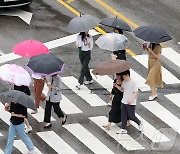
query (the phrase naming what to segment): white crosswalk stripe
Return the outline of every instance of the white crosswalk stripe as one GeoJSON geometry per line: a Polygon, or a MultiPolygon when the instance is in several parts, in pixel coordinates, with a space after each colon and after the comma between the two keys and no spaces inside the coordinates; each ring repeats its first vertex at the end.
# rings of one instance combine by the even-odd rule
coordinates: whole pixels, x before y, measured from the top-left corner
{"type": "Polygon", "coordinates": [[[9,120],[11,116],[10,117],[10,113],[4,110],[4,106],[0,101],[0,110],[1,112],[0,117],[5,123],[9,125],[10,124],[9,120]]]}
{"type": "Polygon", "coordinates": [[[164,96],[166,97],[170,100],[173,102],[171,103],[173,103],[179,107],[180,109],[180,105],[179,101],[180,97],[180,93],[177,93],[173,94],[168,94],[164,96]]]}
{"type": "Polygon", "coordinates": [[[130,136],[127,134],[117,134],[115,133],[121,129],[117,126],[118,125],[112,124],[112,126],[111,130],[106,130],[106,129],[102,127],[106,122],[107,124],[108,119],[104,116],[100,116],[96,117],[90,117],[90,119],[102,129],[114,139],[119,143],[126,149],[129,151],[136,150],[141,150],[146,148],[144,147],[135,140],[130,136]]]}
{"type": "MultiPolygon", "coordinates": [[[[28,151],[25,145],[22,140],[15,140],[14,143],[14,148],[15,146],[17,150],[18,149],[22,154],[24,154],[28,153],[28,151]]],[[[36,146],[35,148],[36,154],[42,154],[36,146]]]]}
{"type": "Polygon", "coordinates": [[[163,121],[165,123],[171,127],[173,129],[180,134],[180,119],[174,115],[169,111],[166,109],[156,101],[150,101],[146,102],[141,102],[141,106],[142,105],[147,109],[153,114],[163,121]]]}
{"type": "Polygon", "coordinates": [[[4,154],[4,153],[0,148],[0,154],[4,154]]]}
{"type": "Polygon", "coordinates": [[[2,132],[1,134],[0,132],[0,136],[3,136],[2,132]]]}
{"type": "MultiPolygon", "coordinates": [[[[162,77],[163,81],[167,84],[175,84],[180,83],[180,80],[176,78],[173,74],[163,67],[162,68],[162,77]]],[[[148,55],[136,55],[138,56],[133,56],[134,60],[135,59],[140,63],[147,68],[148,64],[148,55]]]]}
{"type": "Polygon", "coordinates": [[[97,154],[104,154],[104,153],[108,154],[112,154],[114,153],[99,140],[92,134],[81,125],[79,124],[67,124],[69,125],[65,125],[64,127],[77,138],[84,144],[92,151],[97,154]]]}
{"type": "Polygon", "coordinates": [[[162,48],[162,53],[161,54],[172,62],[179,67],[180,67],[180,59],[179,61],[180,57],[180,54],[176,52],[176,51],[171,48],[162,48]]]}
{"type": "Polygon", "coordinates": [[[62,77],[62,80],[65,85],[66,85],[72,90],[79,96],[83,99],[90,105],[94,107],[97,106],[103,106],[108,104],[106,103],[100,98],[95,94],[91,93],[91,91],[84,85],[83,84],[80,90],[79,90],[75,87],[78,83],[77,79],[73,78],[75,77],[69,76],[71,77],[62,77]]]}
{"type": "Polygon", "coordinates": [[[77,152],[70,147],[66,142],[53,131],[47,131],[45,132],[38,132],[37,135],[41,137],[45,142],[59,154],[77,154],[77,152]]]}

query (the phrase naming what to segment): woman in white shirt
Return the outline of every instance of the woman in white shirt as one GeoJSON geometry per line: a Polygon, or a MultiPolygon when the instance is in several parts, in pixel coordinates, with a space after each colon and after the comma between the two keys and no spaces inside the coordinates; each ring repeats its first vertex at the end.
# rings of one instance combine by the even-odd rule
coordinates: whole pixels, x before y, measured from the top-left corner
{"type": "Polygon", "coordinates": [[[79,54],[79,58],[82,66],[81,69],[80,75],[78,81],[79,84],[75,87],[79,89],[80,89],[80,87],[83,83],[85,84],[89,84],[93,83],[92,77],[90,73],[88,65],[91,58],[91,51],[93,47],[93,39],[91,35],[86,32],[79,32],[81,33],[77,36],[76,43],[77,48],[78,46],[79,54]],[[84,83],[84,77],[86,77],[86,81],[84,83]]]}

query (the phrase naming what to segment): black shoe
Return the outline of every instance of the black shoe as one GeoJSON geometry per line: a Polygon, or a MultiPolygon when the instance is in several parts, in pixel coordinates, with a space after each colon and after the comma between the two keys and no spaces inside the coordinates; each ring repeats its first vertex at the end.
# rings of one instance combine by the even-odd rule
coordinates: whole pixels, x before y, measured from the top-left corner
{"type": "Polygon", "coordinates": [[[64,121],[62,121],[62,125],[64,125],[65,124],[67,119],[67,114],[66,117],[64,121]]]}
{"type": "Polygon", "coordinates": [[[45,128],[49,128],[53,125],[51,124],[47,125],[46,124],[43,128],[47,129],[45,128]]]}

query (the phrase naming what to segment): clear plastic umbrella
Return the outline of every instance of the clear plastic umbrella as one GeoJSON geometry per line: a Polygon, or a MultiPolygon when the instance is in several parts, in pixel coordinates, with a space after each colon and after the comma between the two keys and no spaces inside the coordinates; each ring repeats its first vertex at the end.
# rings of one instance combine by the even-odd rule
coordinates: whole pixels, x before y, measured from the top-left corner
{"type": "Polygon", "coordinates": [[[125,48],[125,47],[129,41],[128,40],[125,36],[120,34],[114,33],[108,33],[101,35],[95,42],[98,46],[99,48],[104,49],[109,51],[113,51],[124,50],[125,48]]]}

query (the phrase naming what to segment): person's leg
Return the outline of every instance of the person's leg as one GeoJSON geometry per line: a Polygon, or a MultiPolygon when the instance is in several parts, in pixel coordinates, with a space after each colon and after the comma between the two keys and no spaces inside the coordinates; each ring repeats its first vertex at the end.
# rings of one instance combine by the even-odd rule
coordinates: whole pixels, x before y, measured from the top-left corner
{"type": "Polygon", "coordinates": [[[91,58],[91,53],[89,50],[86,54],[86,55],[84,59],[83,65],[85,73],[85,76],[87,81],[91,81],[92,79],[92,77],[90,73],[88,65],[89,65],[89,62],[91,58]]]}
{"type": "Polygon", "coordinates": [[[27,135],[25,132],[25,125],[23,122],[22,124],[15,126],[17,133],[24,143],[29,151],[31,151],[35,149],[35,148],[31,140],[27,135]]]}
{"type": "Polygon", "coordinates": [[[82,53],[79,53],[79,58],[82,66],[81,67],[80,75],[78,81],[80,85],[82,85],[84,81],[84,78],[85,74],[83,65],[84,61],[84,52],[80,52],[82,53]]]}
{"type": "Polygon", "coordinates": [[[16,133],[16,131],[14,126],[11,122],[9,126],[8,137],[7,144],[5,148],[5,152],[4,150],[5,154],[11,154],[12,152],[13,145],[16,133]]]}
{"type": "Polygon", "coordinates": [[[122,103],[121,108],[121,123],[122,121],[121,127],[122,129],[126,129],[127,121],[127,105],[122,103]]]}
{"type": "Polygon", "coordinates": [[[39,108],[40,104],[40,101],[44,101],[46,97],[42,94],[42,93],[44,86],[44,80],[40,79],[38,79],[37,82],[36,92],[35,99],[35,103],[37,108],[39,108]]]}
{"type": "Polygon", "coordinates": [[[140,125],[140,121],[135,115],[135,107],[137,106],[133,105],[128,105],[127,108],[128,115],[130,120],[134,121],[135,122],[139,125],[140,125]]]}
{"type": "Polygon", "coordinates": [[[30,132],[32,129],[32,128],[27,119],[28,118],[24,118],[25,126],[26,124],[27,128],[25,130],[26,133],[30,132]]]}
{"type": "Polygon", "coordinates": [[[45,111],[44,116],[44,122],[49,123],[50,123],[51,114],[51,110],[53,103],[49,101],[46,101],[45,111]]]}
{"type": "Polygon", "coordinates": [[[67,116],[65,115],[64,114],[61,109],[60,107],[60,103],[53,103],[53,105],[54,111],[61,120],[63,125],[64,123],[65,125],[65,123],[67,116]]]}
{"type": "Polygon", "coordinates": [[[157,95],[156,87],[150,87],[151,89],[151,96],[157,95]]]}

